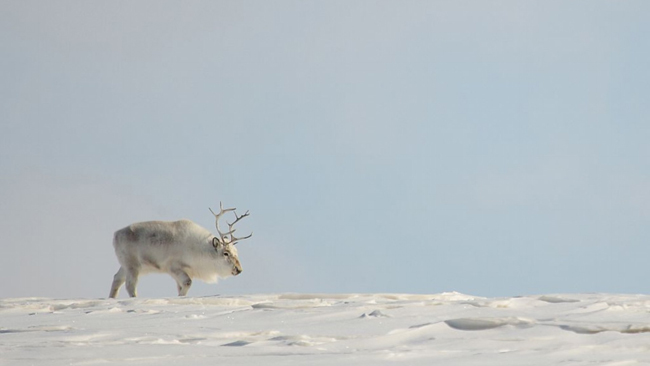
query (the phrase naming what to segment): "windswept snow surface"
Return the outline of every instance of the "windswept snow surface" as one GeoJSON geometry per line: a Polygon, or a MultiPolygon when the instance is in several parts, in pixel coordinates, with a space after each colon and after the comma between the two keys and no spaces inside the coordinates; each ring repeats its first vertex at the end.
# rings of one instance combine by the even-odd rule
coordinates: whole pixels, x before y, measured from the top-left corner
{"type": "Polygon", "coordinates": [[[430,295],[384,294],[280,294],[189,298],[95,300],[81,299],[61,300],[38,298],[0,299],[0,365],[218,365],[354,364],[359,365],[395,364],[422,365],[440,364],[457,365],[625,365],[650,363],[650,295],[572,294],[516,297],[510,298],[483,298],[454,293],[430,295]]]}

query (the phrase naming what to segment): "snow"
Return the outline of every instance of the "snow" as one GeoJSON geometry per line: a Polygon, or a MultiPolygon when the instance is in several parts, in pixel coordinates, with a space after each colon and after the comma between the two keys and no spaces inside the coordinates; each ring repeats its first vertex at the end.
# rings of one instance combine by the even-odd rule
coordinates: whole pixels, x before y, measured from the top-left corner
{"type": "Polygon", "coordinates": [[[151,299],[68,299],[26,298],[0,299],[0,365],[235,365],[340,364],[371,365],[386,364],[430,365],[434,363],[460,365],[548,365],[552,364],[585,365],[589,364],[620,365],[650,363],[650,295],[572,294],[492,298],[475,297],[454,292],[428,295],[394,294],[269,294],[151,299]]]}

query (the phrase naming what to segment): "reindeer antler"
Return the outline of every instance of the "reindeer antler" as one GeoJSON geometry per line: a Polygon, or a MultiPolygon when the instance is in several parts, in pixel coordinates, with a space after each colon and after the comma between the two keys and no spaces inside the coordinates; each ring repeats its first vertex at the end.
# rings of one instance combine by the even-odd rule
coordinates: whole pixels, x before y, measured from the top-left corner
{"type": "Polygon", "coordinates": [[[220,242],[225,245],[226,243],[225,239],[227,235],[232,235],[232,230],[226,233],[222,233],[219,228],[219,224],[218,223],[221,216],[225,213],[231,211],[235,211],[236,209],[237,208],[232,208],[224,209],[221,201],[220,204],[220,212],[217,214],[214,213],[210,207],[209,209],[215,217],[216,218],[216,222],[215,223],[217,231],[220,237],[220,242]]]}
{"type": "Polygon", "coordinates": [[[230,242],[232,245],[236,245],[238,241],[250,238],[250,236],[251,238],[253,233],[251,231],[251,234],[247,236],[239,238],[235,237],[233,233],[237,230],[232,227],[236,224],[236,223],[245,217],[249,216],[249,211],[247,210],[243,215],[239,216],[234,212],[236,219],[232,224],[228,223],[230,236],[230,242]]]}
{"type": "Polygon", "coordinates": [[[236,245],[238,241],[250,238],[252,236],[252,232],[250,235],[244,237],[238,238],[233,235],[236,230],[233,226],[239,221],[245,217],[249,216],[249,211],[247,211],[242,215],[240,216],[235,212],[236,208],[232,208],[224,209],[221,201],[220,204],[220,212],[217,214],[214,213],[211,208],[209,208],[212,213],[216,219],[216,223],[215,223],[218,234],[219,232],[220,239],[218,239],[223,245],[228,244],[236,245]],[[236,220],[232,224],[227,222],[226,222],[229,228],[229,232],[223,233],[220,231],[218,223],[221,216],[225,213],[232,211],[235,215],[236,220]],[[230,236],[229,240],[226,242],[228,234],[230,236]]]}

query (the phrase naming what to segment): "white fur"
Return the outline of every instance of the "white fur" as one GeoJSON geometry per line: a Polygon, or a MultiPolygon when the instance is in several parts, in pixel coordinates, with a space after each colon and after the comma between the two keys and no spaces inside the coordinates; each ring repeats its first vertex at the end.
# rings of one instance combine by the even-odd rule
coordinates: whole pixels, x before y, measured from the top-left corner
{"type": "Polygon", "coordinates": [[[115,232],[113,243],[118,260],[121,266],[114,278],[109,297],[116,297],[122,284],[126,283],[126,287],[131,297],[135,297],[138,275],[149,273],[168,273],[177,281],[179,296],[185,296],[194,277],[210,283],[215,283],[218,279],[240,274],[241,268],[235,246],[228,243],[223,244],[215,240],[215,236],[208,230],[189,220],[182,220],[170,222],[156,221],[137,223],[124,228],[115,232]]]}

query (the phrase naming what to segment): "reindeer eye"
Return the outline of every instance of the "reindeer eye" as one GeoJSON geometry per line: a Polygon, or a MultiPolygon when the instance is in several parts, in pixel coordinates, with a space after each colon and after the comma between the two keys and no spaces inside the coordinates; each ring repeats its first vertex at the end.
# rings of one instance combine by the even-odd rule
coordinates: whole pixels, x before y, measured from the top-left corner
{"type": "Polygon", "coordinates": [[[223,254],[225,257],[229,257],[230,254],[228,252],[224,252],[223,254]]]}

